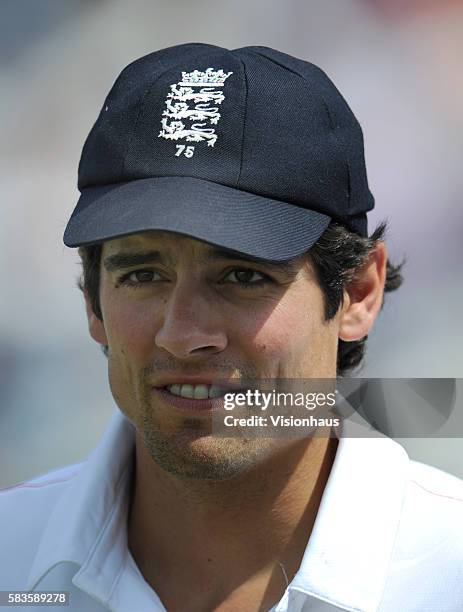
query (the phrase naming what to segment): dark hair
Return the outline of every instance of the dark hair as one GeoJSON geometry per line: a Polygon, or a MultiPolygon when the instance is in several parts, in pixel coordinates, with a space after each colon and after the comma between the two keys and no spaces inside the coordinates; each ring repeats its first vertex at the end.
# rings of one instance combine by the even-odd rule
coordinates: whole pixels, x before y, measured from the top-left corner
{"type": "MultiPolygon", "coordinates": [[[[369,238],[362,237],[350,231],[338,223],[332,221],[327,229],[307,254],[314,267],[317,278],[324,295],[326,320],[333,318],[343,302],[343,291],[355,278],[356,274],[366,262],[377,241],[383,240],[386,232],[386,222],[381,223],[369,238]]],[[[82,261],[83,274],[79,281],[79,287],[87,292],[94,314],[102,321],[102,315],[99,297],[101,244],[81,246],[78,251],[82,261]]],[[[338,376],[344,376],[360,365],[364,356],[367,336],[360,340],[349,342],[338,340],[337,372],[338,376]]],[[[401,270],[405,261],[394,267],[387,259],[386,270],[385,293],[399,288],[403,280],[401,270]]],[[[107,347],[103,347],[105,354],[107,354],[107,347]]]]}
{"type": "MultiPolygon", "coordinates": [[[[325,303],[325,316],[326,320],[333,318],[343,302],[343,291],[354,279],[358,272],[367,261],[369,255],[378,241],[384,240],[387,227],[386,221],[379,224],[371,236],[366,238],[349,231],[344,226],[332,221],[327,229],[308,253],[309,257],[313,264],[317,278],[324,295],[325,303]]],[[[360,366],[365,353],[365,346],[368,335],[359,340],[348,342],[342,340],[338,341],[337,370],[338,376],[343,376],[360,366]]],[[[401,270],[406,260],[395,266],[387,259],[384,291],[389,292],[399,288],[403,281],[401,270]]]]}

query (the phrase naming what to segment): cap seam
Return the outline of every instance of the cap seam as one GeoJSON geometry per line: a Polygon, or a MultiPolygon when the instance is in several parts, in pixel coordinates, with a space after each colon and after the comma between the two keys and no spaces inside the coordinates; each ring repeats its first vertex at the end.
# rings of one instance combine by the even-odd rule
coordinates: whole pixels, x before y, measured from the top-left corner
{"type": "Polygon", "coordinates": [[[134,124],[133,131],[128,140],[123,156],[122,160],[122,164],[120,173],[123,177],[125,172],[126,166],[126,159],[134,138],[133,134],[136,130],[138,126],[139,121],[144,109],[145,102],[148,95],[152,89],[158,81],[170,68],[166,68],[151,84],[146,88],[143,94],[140,99],[140,105],[134,124]]]}
{"type": "Polygon", "coordinates": [[[240,58],[238,58],[241,63],[243,67],[244,78],[245,88],[245,110],[244,114],[242,135],[241,142],[241,152],[240,165],[237,179],[236,183],[236,187],[238,190],[240,184],[244,158],[244,146],[247,120],[248,116],[248,81],[246,67],[244,61],[240,58]]]}
{"type": "Polygon", "coordinates": [[[264,54],[256,50],[257,51],[252,51],[256,54],[274,64],[282,68],[287,70],[292,73],[304,80],[306,80],[304,76],[300,73],[291,68],[264,54]]]}
{"type": "Polygon", "coordinates": [[[349,160],[346,161],[347,171],[347,214],[349,218],[350,216],[352,205],[352,185],[351,166],[349,162],[349,160]]]}

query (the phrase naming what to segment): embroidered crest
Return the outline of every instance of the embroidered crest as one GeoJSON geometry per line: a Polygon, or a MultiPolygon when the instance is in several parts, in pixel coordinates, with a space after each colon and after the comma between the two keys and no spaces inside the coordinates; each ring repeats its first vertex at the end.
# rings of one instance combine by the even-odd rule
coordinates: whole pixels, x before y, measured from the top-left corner
{"type": "MultiPolygon", "coordinates": [[[[217,125],[221,116],[219,108],[225,98],[223,91],[225,81],[233,72],[225,73],[222,69],[218,70],[208,68],[203,72],[196,70],[190,73],[182,72],[182,80],[170,86],[170,91],[167,96],[161,122],[162,128],[158,136],[170,140],[179,140],[184,139],[188,142],[194,142],[207,141],[207,145],[213,147],[218,138],[213,126],[217,125]]],[[[177,145],[177,151],[176,156],[184,155],[191,158],[194,153],[194,146],[177,145]]]]}

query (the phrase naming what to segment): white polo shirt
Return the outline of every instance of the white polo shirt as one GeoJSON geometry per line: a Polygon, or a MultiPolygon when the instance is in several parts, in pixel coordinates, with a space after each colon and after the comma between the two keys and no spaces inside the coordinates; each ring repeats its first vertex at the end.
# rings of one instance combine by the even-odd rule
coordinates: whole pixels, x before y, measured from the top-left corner
{"type": "MultiPolygon", "coordinates": [[[[280,602],[271,609],[277,612],[333,612],[341,610],[356,612],[463,612],[463,481],[434,468],[409,459],[404,449],[397,443],[385,437],[354,438],[341,436],[336,455],[311,535],[299,569],[280,602]]],[[[0,590],[69,591],[70,607],[49,606],[47,610],[66,610],[70,612],[157,612],[166,610],[158,596],[143,578],[128,550],[126,529],[129,487],[133,460],[134,428],[118,410],[99,444],[86,462],[61,469],[0,492],[0,590]]],[[[31,607],[14,607],[30,611],[31,607]]]]}

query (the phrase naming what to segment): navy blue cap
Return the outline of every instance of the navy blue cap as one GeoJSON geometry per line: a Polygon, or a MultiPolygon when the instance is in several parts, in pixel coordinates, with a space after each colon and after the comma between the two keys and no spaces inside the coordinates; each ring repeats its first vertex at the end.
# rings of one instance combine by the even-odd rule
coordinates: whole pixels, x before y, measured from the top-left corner
{"type": "Polygon", "coordinates": [[[106,98],[98,118],[85,143],[80,161],[78,184],[81,196],[65,230],[64,243],[71,248],[148,230],[172,231],[263,260],[282,261],[302,254],[314,244],[333,218],[361,236],[367,236],[367,212],[374,207],[374,199],[368,188],[361,128],[345,100],[325,73],[315,65],[269,48],[256,46],[230,50],[211,45],[191,43],[160,50],[135,61],[123,70],[106,98]]]}

